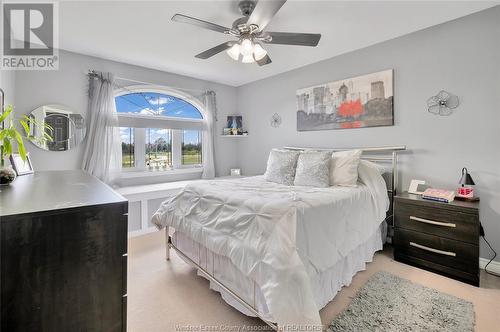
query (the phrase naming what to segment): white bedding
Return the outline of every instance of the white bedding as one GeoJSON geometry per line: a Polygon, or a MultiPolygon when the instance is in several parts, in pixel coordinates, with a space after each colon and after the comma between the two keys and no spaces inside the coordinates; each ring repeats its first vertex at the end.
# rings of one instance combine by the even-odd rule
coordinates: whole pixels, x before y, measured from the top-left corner
{"type": "MultiPolygon", "coordinates": [[[[271,322],[275,321],[268,308],[259,286],[254,281],[242,274],[239,270],[227,257],[215,254],[179,231],[175,231],[172,236],[172,243],[193,261],[235,293],[258,311],[260,316],[271,322]]],[[[333,266],[328,269],[309,278],[315,302],[318,309],[325,307],[344,286],[349,286],[356,273],[366,269],[366,263],[371,262],[375,253],[382,249],[386,234],[386,226],[385,221],[368,240],[361,244],[333,266]]],[[[233,307],[248,316],[255,316],[255,314],[242,305],[223,289],[210,280],[210,288],[220,293],[222,298],[233,307]]],[[[199,276],[207,278],[202,272],[198,271],[199,276]]],[[[192,263],[180,256],[188,265],[192,263]]]]}
{"type": "Polygon", "coordinates": [[[261,177],[239,179],[202,181],[189,185],[177,195],[163,204],[153,217],[153,221],[158,227],[171,226],[216,254],[227,257],[241,272],[259,285],[270,314],[279,325],[291,324],[320,326],[319,310],[311,288],[310,278],[331,267],[374,234],[385,217],[389,202],[384,181],[378,172],[374,171],[356,188],[339,187],[317,188],[288,186],[267,182],[261,177]]]}

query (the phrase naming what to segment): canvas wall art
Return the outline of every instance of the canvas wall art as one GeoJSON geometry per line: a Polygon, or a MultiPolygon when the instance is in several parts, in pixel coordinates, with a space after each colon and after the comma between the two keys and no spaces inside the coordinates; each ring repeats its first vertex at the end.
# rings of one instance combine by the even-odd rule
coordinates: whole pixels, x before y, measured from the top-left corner
{"type": "Polygon", "coordinates": [[[297,131],[342,129],[381,126],[390,126],[394,124],[393,109],[393,69],[346,79],[297,90],[297,131]]]}
{"type": "Polygon", "coordinates": [[[238,129],[242,129],[242,116],[238,116],[232,115],[231,116],[227,116],[227,128],[238,129]]]}

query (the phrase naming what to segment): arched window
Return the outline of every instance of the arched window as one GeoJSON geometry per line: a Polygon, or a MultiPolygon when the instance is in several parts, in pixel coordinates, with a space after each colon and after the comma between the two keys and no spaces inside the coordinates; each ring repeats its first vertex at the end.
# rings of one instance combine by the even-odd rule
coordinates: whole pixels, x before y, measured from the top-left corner
{"type": "Polygon", "coordinates": [[[119,120],[122,143],[122,168],[133,170],[164,171],[186,168],[201,167],[202,161],[202,137],[201,130],[204,124],[203,105],[195,98],[179,91],[161,87],[147,86],[126,87],[117,91],[115,97],[116,109],[119,120]]]}
{"type": "Polygon", "coordinates": [[[164,93],[150,92],[130,92],[116,97],[116,109],[119,114],[137,114],[155,116],[160,116],[180,118],[191,119],[203,119],[201,112],[193,105],[186,100],[170,95],[164,93]]]}

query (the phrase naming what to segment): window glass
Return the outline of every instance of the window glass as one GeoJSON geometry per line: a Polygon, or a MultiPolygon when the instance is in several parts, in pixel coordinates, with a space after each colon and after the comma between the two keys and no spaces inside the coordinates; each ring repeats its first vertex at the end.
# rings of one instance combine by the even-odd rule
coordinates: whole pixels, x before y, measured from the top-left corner
{"type": "Polygon", "coordinates": [[[200,165],[202,162],[201,132],[194,130],[183,130],[182,151],[182,165],[200,165]]]}
{"type": "Polygon", "coordinates": [[[167,170],[172,168],[172,134],[170,129],[160,129],[148,128],[145,130],[146,138],[145,156],[146,166],[151,170],[167,170]]]}
{"type": "Polygon", "coordinates": [[[180,118],[199,119],[203,119],[202,115],[198,109],[188,102],[182,99],[170,95],[152,92],[136,92],[122,95],[115,98],[117,112],[120,113],[136,114],[156,116],[164,116],[180,118]]]}
{"type": "Polygon", "coordinates": [[[120,131],[122,150],[122,167],[125,168],[135,167],[134,148],[134,129],[130,128],[120,127],[120,131]]]}
{"type": "Polygon", "coordinates": [[[168,93],[154,92],[141,92],[130,90],[130,93],[123,94],[115,97],[116,109],[119,120],[123,122],[126,127],[120,127],[122,146],[122,169],[158,171],[170,170],[176,167],[202,166],[202,141],[201,132],[197,129],[189,129],[199,125],[199,121],[203,119],[202,113],[193,105],[189,102],[190,98],[184,99],[173,96],[168,93]],[[144,116],[152,117],[148,120],[153,125],[146,125],[157,128],[144,128],[144,116]]]}

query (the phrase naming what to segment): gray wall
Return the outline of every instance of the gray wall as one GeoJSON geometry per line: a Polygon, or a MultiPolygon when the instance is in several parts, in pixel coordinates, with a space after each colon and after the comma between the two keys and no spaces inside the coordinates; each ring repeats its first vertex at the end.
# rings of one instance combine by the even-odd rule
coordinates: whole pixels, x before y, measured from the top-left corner
{"type": "MultiPolygon", "coordinates": [[[[88,69],[113,72],[118,76],[169,86],[193,89],[211,89],[217,92],[219,115],[218,134],[224,125],[226,115],[238,113],[244,115],[244,125],[251,135],[237,140],[216,137],[216,159],[218,175],[225,175],[231,167],[240,167],[245,174],[258,174],[264,171],[268,153],[271,148],[288,145],[327,147],[342,147],[405,144],[411,150],[401,157],[401,187],[406,189],[411,179],[424,179],[436,187],[456,188],[462,166],[467,166],[476,182],[481,199],[481,219],[490,241],[500,253],[500,158],[497,145],[500,141],[499,121],[500,117],[500,46],[497,39],[500,34],[500,6],[492,9],[418,32],[243,86],[235,88],[182,76],[67,52],[61,52],[60,71],[34,72],[1,73],[1,86],[8,91],[8,101],[14,101],[11,87],[15,86],[15,104],[17,112],[28,113],[42,104],[53,103],[65,104],[86,114],[87,96],[87,81],[84,74],[88,69]],[[395,79],[395,126],[388,127],[308,132],[296,132],[295,89],[377,71],[394,67],[395,79]],[[461,98],[461,105],[451,117],[438,117],[426,112],[426,99],[442,89],[450,90],[461,98]],[[284,118],[281,127],[276,129],[270,126],[270,116],[276,111],[284,118]]],[[[61,152],[45,152],[28,143],[36,169],[76,169],[81,166],[82,148],[61,152]]],[[[489,252],[482,246],[481,257],[489,257],[489,252]]]]}
{"type": "Polygon", "coordinates": [[[5,96],[5,105],[12,104],[14,103],[15,95],[15,80],[16,74],[15,76],[16,71],[0,71],[0,87],[4,90],[5,96]]]}
{"type": "MultiPolygon", "coordinates": [[[[120,77],[156,84],[186,89],[207,90],[214,90],[217,95],[218,114],[221,120],[217,124],[217,133],[221,132],[225,124],[224,120],[228,114],[234,114],[236,107],[236,88],[224,85],[164,72],[64,51],[60,51],[60,58],[59,71],[17,71],[15,78],[15,88],[16,92],[15,105],[17,114],[28,114],[32,110],[44,104],[63,104],[81,112],[87,119],[87,89],[88,83],[85,73],[90,69],[111,72],[120,77]]],[[[41,150],[29,142],[27,147],[31,155],[34,167],[38,170],[80,169],[83,155],[83,144],[71,150],[63,152],[52,152],[41,150]]],[[[236,166],[234,157],[236,146],[217,135],[216,142],[216,170],[219,175],[227,175],[230,168],[236,166]]]]}
{"type": "MultiPolygon", "coordinates": [[[[258,174],[264,172],[268,153],[271,148],[287,145],[314,147],[348,147],[405,144],[411,150],[402,157],[401,186],[407,190],[410,179],[425,179],[435,187],[456,188],[462,166],[467,166],[477,185],[481,199],[481,218],[487,237],[496,250],[500,252],[500,156],[498,145],[500,141],[500,43],[500,6],[492,9],[350,53],[339,56],[250,84],[238,88],[238,108],[250,136],[237,143],[243,174],[258,174]],[[395,95],[395,126],[390,127],[304,132],[296,132],[296,102],[295,91],[299,88],[373,72],[394,67],[395,95]],[[425,100],[442,89],[452,92],[461,97],[461,105],[452,116],[442,117],[427,113],[425,100]],[[275,111],[284,118],[281,127],[276,129],[270,126],[270,118],[275,111]]],[[[490,257],[490,252],[482,245],[481,257],[490,257]]]]}

